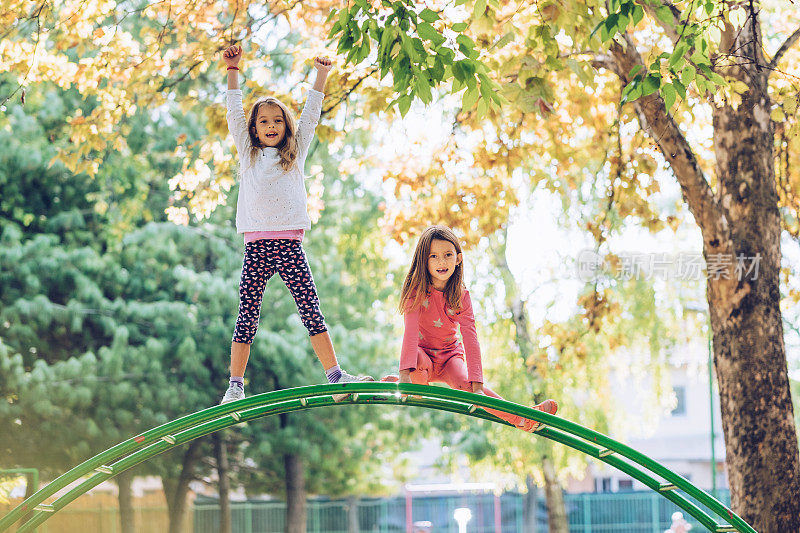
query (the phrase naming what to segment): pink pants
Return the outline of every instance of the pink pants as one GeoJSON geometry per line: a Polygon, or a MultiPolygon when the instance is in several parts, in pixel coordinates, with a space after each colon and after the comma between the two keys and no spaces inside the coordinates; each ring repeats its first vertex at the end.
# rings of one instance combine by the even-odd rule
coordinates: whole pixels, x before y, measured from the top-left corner
{"type": "MultiPolygon", "coordinates": [[[[461,354],[457,353],[441,361],[434,361],[423,348],[418,348],[416,368],[410,373],[411,383],[427,385],[434,382],[442,382],[454,389],[472,392],[472,385],[468,378],[466,364],[461,354]]],[[[488,412],[516,426],[521,425],[526,419],[520,416],[488,408],[483,408],[488,412]]],[[[504,399],[488,387],[484,385],[483,390],[486,395],[500,399],[504,399]]],[[[381,381],[396,381],[395,376],[388,376],[381,381]]]]}

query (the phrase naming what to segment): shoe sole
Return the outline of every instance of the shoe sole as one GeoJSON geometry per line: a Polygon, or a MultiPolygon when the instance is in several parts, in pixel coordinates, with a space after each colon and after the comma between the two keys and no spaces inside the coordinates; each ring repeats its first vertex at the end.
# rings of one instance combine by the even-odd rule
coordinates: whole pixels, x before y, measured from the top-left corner
{"type": "Polygon", "coordinates": [[[245,398],[247,396],[242,396],[241,398],[233,399],[227,399],[227,400],[224,398],[221,400],[219,405],[223,405],[229,403],[240,400],[245,398]]]}
{"type": "MultiPolygon", "coordinates": [[[[556,401],[551,399],[548,399],[541,403],[533,407],[533,408],[541,411],[551,415],[555,415],[558,409],[558,405],[556,401]],[[548,410],[541,408],[546,402],[550,402],[552,409],[548,410]]],[[[527,430],[522,426],[516,426],[520,429],[527,432],[533,433],[537,432],[546,427],[546,425],[540,422],[536,422],[536,425],[531,428],[533,429],[527,430]]]]}
{"type": "MultiPolygon", "coordinates": [[[[351,393],[343,393],[341,394],[332,394],[332,398],[337,404],[353,394],[351,393]]],[[[373,377],[369,376],[362,376],[358,378],[358,382],[371,381],[375,381],[373,377]]]]}

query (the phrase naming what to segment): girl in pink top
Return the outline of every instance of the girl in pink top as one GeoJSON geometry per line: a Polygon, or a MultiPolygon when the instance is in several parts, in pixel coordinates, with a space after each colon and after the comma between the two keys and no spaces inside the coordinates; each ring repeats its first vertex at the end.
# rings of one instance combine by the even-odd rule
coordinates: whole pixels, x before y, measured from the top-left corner
{"type": "MultiPolygon", "coordinates": [[[[403,285],[400,301],[400,309],[404,316],[405,327],[399,367],[399,377],[389,376],[383,380],[427,385],[433,382],[443,382],[452,388],[502,398],[484,384],[480,352],[470,294],[463,284],[462,250],[457,238],[451,229],[444,226],[431,226],[424,231],[416,247],[412,264],[403,285]],[[456,336],[457,327],[460,329],[463,345],[456,336]]],[[[492,409],[485,409],[491,413],[519,428],[529,432],[539,429],[539,422],[492,409]]],[[[552,414],[557,412],[557,403],[549,398],[533,408],[552,414]]]]}

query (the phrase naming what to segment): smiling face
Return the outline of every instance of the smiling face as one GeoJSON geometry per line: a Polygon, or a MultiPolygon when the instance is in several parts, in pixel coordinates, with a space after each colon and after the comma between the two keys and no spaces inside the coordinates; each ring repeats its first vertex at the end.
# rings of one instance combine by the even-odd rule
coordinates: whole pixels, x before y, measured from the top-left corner
{"type": "Polygon", "coordinates": [[[431,241],[427,264],[433,287],[438,290],[444,290],[450,277],[451,277],[462,260],[462,254],[458,253],[453,243],[446,240],[435,239],[431,241]]]}
{"type": "Polygon", "coordinates": [[[259,106],[256,118],[255,126],[258,139],[263,146],[272,147],[276,147],[284,140],[286,129],[286,120],[283,112],[279,106],[266,104],[259,106]]]}

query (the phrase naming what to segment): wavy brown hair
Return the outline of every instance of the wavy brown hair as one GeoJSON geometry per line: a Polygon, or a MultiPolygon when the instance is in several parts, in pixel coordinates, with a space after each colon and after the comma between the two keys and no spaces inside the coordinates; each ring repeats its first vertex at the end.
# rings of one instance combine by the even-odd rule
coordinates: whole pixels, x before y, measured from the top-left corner
{"type": "Polygon", "coordinates": [[[260,107],[265,105],[278,107],[283,114],[285,126],[285,132],[282,141],[275,147],[280,157],[280,164],[284,171],[288,171],[296,161],[298,153],[298,146],[296,134],[296,122],[289,108],[281,101],[273,97],[264,97],[256,101],[250,111],[247,122],[248,126],[248,132],[251,140],[250,161],[250,165],[254,164],[259,149],[266,147],[258,139],[256,127],[256,121],[258,113],[260,107]]]}
{"type": "MultiPolygon", "coordinates": [[[[430,292],[432,288],[432,280],[428,268],[428,262],[432,240],[443,240],[453,244],[457,254],[462,254],[462,248],[456,235],[450,228],[442,225],[434,225],[425,229],[420,237],[415,250],[411,266],[405,279],[401,293],[399,308],[402,313],[416,309],[420,306],[422,301],[430,292]]],[[[445,287],[444,294],[448,307],[456,312],[460,310],[464,286],[463,277],[463,259],[455,268],[445,287]]]]}

